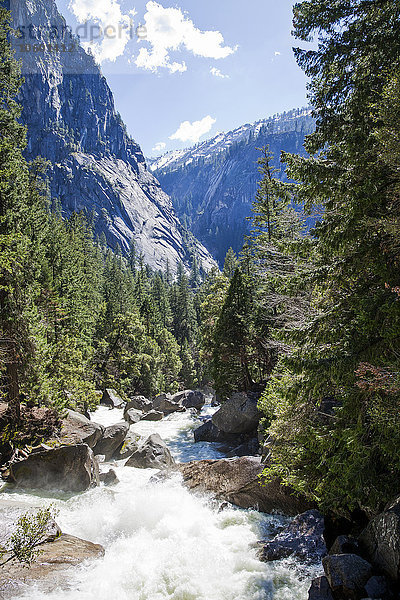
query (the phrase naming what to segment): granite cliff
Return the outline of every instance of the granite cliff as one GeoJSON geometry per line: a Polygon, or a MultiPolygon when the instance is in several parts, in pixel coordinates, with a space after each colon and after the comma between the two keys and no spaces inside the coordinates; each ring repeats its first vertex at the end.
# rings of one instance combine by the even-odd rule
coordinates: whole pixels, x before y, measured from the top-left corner
{"type": "Polygon", "coordinates": [[[14,40],[16,56],[21,62],[24,81],[20,96],[22,107],[22,121],[26,124],[28,137],[27,156],[30,160],[40,155],[50,162],[48,175],[51,198],[60,203],[64,216],[83,209],[92,217],[96,234],[105,234],[109,246],[127,252],[132,239],[148,265],[156,269],[164,269],[168,261],[172,271],[179,260],[189,265],[192,253],[196,253],[204,268],[208,270],[214,263],[208,252],[183,227],[176,215],[170,199],[147,167],[140,147],[129,135],[115,107],[112,93],[93,57],[80,46],[78,38],[72,34],[53,0],[12,0],[11,5],[14,28],[20,29],[22,36],[14,40]]]}

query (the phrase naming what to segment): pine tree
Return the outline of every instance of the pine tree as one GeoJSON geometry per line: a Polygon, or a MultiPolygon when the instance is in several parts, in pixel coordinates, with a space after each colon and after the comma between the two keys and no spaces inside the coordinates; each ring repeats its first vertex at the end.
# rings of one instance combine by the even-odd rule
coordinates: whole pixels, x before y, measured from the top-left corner
{"type": "Polygon", "coordinates": [[[22,154],[26,144],[25,129],[18,121],[22,110],[16,100],[21,83],[20,72],[9,43],[10,31],[10,14],[5,8],[0,8],[0,210],[0,307],[1,345],[2,361],[5,366],[5,378],[8,402],[14,421],[18,421],[20,414],[20,398],[19,379],[22,370],[26,369],[33,349],[25,312],[32,299],[32,275],[35,270],[35,265],[29,263],[33,251],[29,234],[35,220],[43,205],[42,198],[31,183],[28,165],[22,154]]]}
{"type": "Polygon", "coordinates": [[[224,263],[223,272],[225,276],[230,280],[233,276],[239,263],[236,254],[232,248],[230,247],[227,252],[224,263]]]}
{"type": "Polygon", "coordinates": [[[392,484],[400,475],[400,466],[395,449],[399,443],[398,394],[400,305],[394,290],[398,280],[398,266],[387,233],[396,217],[393,174],[399,163],[393,155],[395,169],[383,157],[382,136],[387,128],[395,130],[395,111],[386,114],[384,124],[381,106],[400,59],[400,4],[391,0],[376,1],[300,2],[294,8],[294,23],[296,36],[306,42],[318,34],[319,44],[317,50],[296,50],[298,62],[311,78],[310,97],[317,120],[317,131],[307,139],[306,147],[311,158],[285,155],[289,177],[301,182],[297,196],[309,209],[322,207],[323,218],[314,228],[312,246],[314,274],[310,281],[312,308],[306,323],[295,327],[290,337],[294,346],[286,364],[286,376],[271,382],[264,397],[273,422],[269,432],[274,438],[274,465],[271,471],[311,497],[338,511],[360,506],[374,510],[396,492],[392,484]],[[328,421],[321,417],[318,409],[327,397],[338,408],[328,421]]]}
{"type": "Polygon", "coordinates": [[[237,267],[231,282],[222,309],[215,327],[213,345],[212,371],[216,389],[221,399],[226,400],[232,391],[248,391],[252,385],[250,362],[251,353],[249,347],[251,336],[250,324],[251,304],[250,290],[245,277],[237,267]]]}

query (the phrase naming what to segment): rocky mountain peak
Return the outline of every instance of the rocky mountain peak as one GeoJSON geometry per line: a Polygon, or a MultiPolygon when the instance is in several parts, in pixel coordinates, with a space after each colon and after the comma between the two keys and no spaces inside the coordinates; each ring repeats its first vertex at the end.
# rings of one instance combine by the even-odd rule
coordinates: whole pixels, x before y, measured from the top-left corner
{"type": "Polygon", "coordinates": [[[78,38],[72,34],[53,0],[13,0],[11,7],[14,27],[20,30],[21,36],[13,41],[17,56],[21,63],[25,82],[21,88],[22,120],[27,125],[28,139],[27,154],[30,160],[40,155],[51,162],[48,174],[52,199],[60,202],[63,213],[67,216],[74,211],[85,211],[92,216],[96,235],[104,233],[110,247],[128,251],[132,239],[148,265],[156,269],[165,269],[167,262],[173,271],[180,260],[189,265],[192,254],[196,254],[204,269],[209,270],[215,263],[206,249],[187,233],[177,218],[170,199],[153,175],[149,172],[140,146],[128,134],[121,118],[115,108],[112,93],[94,58],[81,47],[78,38]]]}

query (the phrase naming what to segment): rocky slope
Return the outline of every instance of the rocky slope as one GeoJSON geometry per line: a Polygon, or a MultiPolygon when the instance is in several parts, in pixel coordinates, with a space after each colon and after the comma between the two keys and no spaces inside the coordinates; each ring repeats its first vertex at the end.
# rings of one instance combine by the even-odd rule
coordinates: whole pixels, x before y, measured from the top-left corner
{"type": "Polygon", "coordinates": [[[150,168],[159,180],[163,188],[170,195],[179,218],[186,221],[193,232],[205,245],[221,264],[230,245],[237,251],[241,250],[244,236],[249,232],[250,222],[246,220],[251,214],[251,208],[260,178],[257,163],[260,153],[259,149],[268,144],[275,157],[275,165],[279,170],[278,176],[285,180],[284,167],[279,161],[281,151],[304,154],[304,137],[314,130],[314,122],[309,109],[298,109],[252,124],[248,124],[227,133],[222,133],[211,139],[187,150],[168,153],[157,159],[149,161],[150,168]]]}
{"type": "Polygon", "coordinates": [[[28,159],[43,156],[51,162],[48,174],[52,200],[58,199],[65,215],[84,210],[93,216],[95,232],[105,234],[109,246],[127,251],[132,238],[138,251],[143,253],[145,262],[155,269],[164,269],[167,261],[173,270],[177,260],[189,263],[191,253],[195,250],[205,269],[209,269],[214,264],[207,251],[187,234],[176,216],[170,199],[155,178],[148,170],[140,147],[127,133],[121,118],[115,109],[112,93],[94,60],[79,44],[79,40],[70,33],[53,0],[12,0],[11,5],[14,26],[23,31],[24,37],[14,40],[16,55],[21,62],[25,82],[21,90],[22,118],[28,129],[28,159]]]}

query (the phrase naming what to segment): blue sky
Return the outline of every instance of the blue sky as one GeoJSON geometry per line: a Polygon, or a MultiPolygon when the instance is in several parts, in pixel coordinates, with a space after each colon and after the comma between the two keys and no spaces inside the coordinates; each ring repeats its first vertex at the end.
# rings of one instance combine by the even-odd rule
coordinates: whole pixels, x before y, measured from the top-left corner
{"type": "Polygon", "coordinates": [[[129,132],[140,144],[145,154],[152,156],[171,149],[183,148],[223,131],[306,104],[306,78],[293,59],[292,47],[297,43],[291,36],[293,2],[289,0],[249,0],[243,3],[236,0],[139,0],[56,0],[60,10],[75,30],[80,24],[81,42],[90,44],[90,33],[86,34],[82,24],[87,23],[94,38],[91,46],[114,94],[116,106],[127,126],[129,132]],[[109,34],[99,38],[99,26],[109,34]]]}

